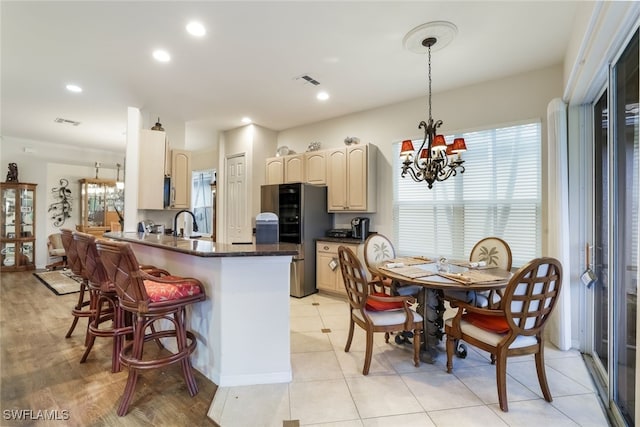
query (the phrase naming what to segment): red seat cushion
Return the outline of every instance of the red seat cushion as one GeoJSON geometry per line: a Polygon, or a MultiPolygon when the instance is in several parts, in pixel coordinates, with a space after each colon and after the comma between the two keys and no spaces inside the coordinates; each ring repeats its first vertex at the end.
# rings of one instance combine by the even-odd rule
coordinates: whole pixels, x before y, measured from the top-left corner
{"type": "MultiPolygon", "coordinates": [[[[171,284],[156,282],[152,280],[144,280],[145,289],[151,301],[156,302],[174,300],[186,297],[200,294],[201,292],[200,286],[194,283],[188,282],[171,284]]],[[[163,278],[173,280],[180,279],[180,277],[170,276],[166,276],[163,278]]]]}
{"type": "MultiPolygon", "coordinates": [[[[401,309],[404,307],[404,303],[400,301],[401,302],[397,302],[389,301],[391,302],[372,300],[368,299],[366,305],[366,310],[377,311],[385,311],[390,310],[401,309]]],[[[382,293],[372,293],[371,295],[379,297],[389,297],[389,295],[382,293]]]]}
{"type": "Polygon", "coordinates": [[[494,316],[486,315],[478,313],[470,312],[472,313],[465,313],[461,318],[477,327],[484,329],[491,332],[500,333],[507,333],[510,329],[505,317],[503,316],[494,316]]]}

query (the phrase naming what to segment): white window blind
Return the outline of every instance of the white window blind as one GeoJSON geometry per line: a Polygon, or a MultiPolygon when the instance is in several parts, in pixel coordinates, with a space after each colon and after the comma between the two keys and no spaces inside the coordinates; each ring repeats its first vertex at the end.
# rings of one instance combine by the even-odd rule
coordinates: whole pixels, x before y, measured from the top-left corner
{"type": "MultiPolygon", "coordinates": [[[[518,267],[541,254],[541,128],[539,121],[500,128],[447,136],[447,141],[452,141],[454,137],[464,137],[468,149],[463,155],[465,172],[442,182],[435,182],[431,191],[424,182],[416,182],[408,176],[400,178],[399,142],[394,145],[394,208],[396,247],[399,254],[423,254],[429,256],[442,256],[458,259],[466,259],[477,241],[484,237],[495,236],[504,239],[511,247],[514,267],[518,267]]],[[[414,147],[419,148],[421,141],[414,141],[414,147]]]]}

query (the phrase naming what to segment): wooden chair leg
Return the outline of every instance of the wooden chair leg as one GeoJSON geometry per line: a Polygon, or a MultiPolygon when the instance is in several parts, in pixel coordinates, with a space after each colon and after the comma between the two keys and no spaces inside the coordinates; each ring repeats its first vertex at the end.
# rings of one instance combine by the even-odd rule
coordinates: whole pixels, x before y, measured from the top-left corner
{"type": "Polygon", "coordinates": [[[373,348],[373,331],[367,329],[366,334],[366,346],[364,366],[363,371],[363,375],[368,375],[370,368],[372,356],[373,348]]]}
{"type": "MultiPolygon", "coordinates": [[[[118,416],[122,416],[126,415],[134,393],[139,373],[139,370],[129,365],[129,372],[126,386],[117,411],[118,416]]],[[[135,360],[140,360],[142,357],[144,343],[146,324],[145,326],[146,319],[142,318],[134,319],[135,324],[133,341],[131,344],[131,352],[129,357],[135,360]]],[[[127,351],[128,347],[124,347],[123,353],[127,351]]]]}
{"type": "MultiPolygon", "coordinates": [[[[191,352],[188,341],[191,334],[186,331],[185,322],[184,310],[181,310],[181,313],[176,313],[174,317],[176,321],[176,336],[178,347],[178,353],[184,353],[185,355],[181,362],[183,374],[188,391],[191,397],[195,396],[198,392],[197,384],[195,380],[189,355],[191,352]]],[[[195,335],[190,338],[195,341],[195,335]]]]}
{"type": "Polygon", "coordinates": [[[350,319],[349,333],[348,334],[347,340],[344,351],[347,352],[349,351],[352,341],[354,332],[354,323],[353,319],[350,319]]]}
{"type": "MultiPolygon", "coordinates": [[[[84,297],[87,290],[87,286],[83,281],[80,285],[80,290],[78,299],[77,303],[72,311],[73,319],[72,323],[68,331],[65,336],[65,338],[70,338],[77,324],[80,317],[89,317],[91,308],[89,308],[86,313],[82,313],[84,308],[90,305],[91,301],[89,300],[85,301],[84,297]]],[[[85,345],[87,345],[89,340],[88,333],[85,337],[85,345]]]]}
{"type": "Polygon", "coordinates": [[[446,348],[447,358],[447,365],[446,363],[447,371],[448,373],[452,373],[453,366],[452,362],[457,340],[449,334],[447,334],[446,348]]]}
{"type": "Polygon", "coordinates": [[[544,361],[543,344],[541,341],[540,345],[541,347],[539,352],[535,354],[535,361],[538,379],[540,387],[544,397],[547,402],[552,402],[552,396],[547,382],[546,371],[544,361]]]}
{"type": "Polygon", "coordinates": [[[78,322],[79,318],[80,317],[74,316],[72,323],[69,330],[68,331],[65,336],[65,338],[70,338],[78,322]]]}
{"type": "Polygon", "coordinates": [[[415,328],[413,332],[414,334],[413,342],[414,346],[414,364],[417,368],[420,364],[420,362],[419,355],[421,343],[420,336],[420,330],[415,328]]]}
{"type": "Polygon", "coordinates": [[[496,366],[497,388],[498,393],[499,405],[502,411],[508,412],[508,404],[506,384],[506,375],[507,361],[506,350],[497,355],[496,362],[496,366]]]}
{"type": "Polygon", "coordinates": [[[120,372],[121,368],[120,359],[120,352],[121,352],[124,339],[124,334],[120,331],[125,327],[124,320],[124,311],[120,308],[117,300],[112,301],[114,305],[113,309],[114,313],[113,323],[114,333],[113,337],[112,356],[112,373],[120,372]]]}

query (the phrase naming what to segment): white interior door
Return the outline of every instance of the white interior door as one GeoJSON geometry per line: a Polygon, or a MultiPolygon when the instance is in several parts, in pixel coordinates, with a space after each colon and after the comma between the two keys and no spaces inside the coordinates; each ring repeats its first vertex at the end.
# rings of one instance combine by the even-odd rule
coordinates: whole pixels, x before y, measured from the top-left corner
{"type": "Polygon", "coordinates": [[[226,178],[225,182],[226,192],[226,227],[227,239],[229,243],[252,242],[251,216],[248,207],[247,181],[246,172],[246,164],[245,153],[237,155],[228,156],[225,162],[226,178]]]}

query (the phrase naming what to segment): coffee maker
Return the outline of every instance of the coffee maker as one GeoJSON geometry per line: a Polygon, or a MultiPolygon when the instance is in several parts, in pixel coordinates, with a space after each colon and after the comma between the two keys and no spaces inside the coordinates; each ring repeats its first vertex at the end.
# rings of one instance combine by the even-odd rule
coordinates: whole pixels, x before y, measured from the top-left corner
{"type": "Polygon", "coordinates": [[[359,239],[363,241],[368,237],[369,231],[369,218],[363,217],[356,217],[351,220],[352,236],[354,238],[359,239]]]}

